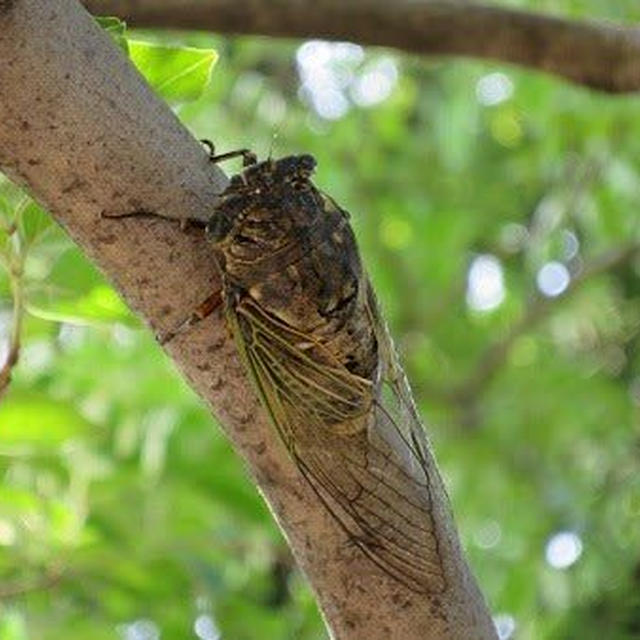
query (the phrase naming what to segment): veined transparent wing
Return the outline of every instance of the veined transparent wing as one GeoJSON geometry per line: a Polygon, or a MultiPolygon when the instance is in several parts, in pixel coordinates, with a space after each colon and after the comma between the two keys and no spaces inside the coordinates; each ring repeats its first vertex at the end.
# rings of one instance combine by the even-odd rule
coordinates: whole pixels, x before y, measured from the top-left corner
{"type": "Polygon", "coordinates": [[[253,377],[262,400],[293,459],[320,499],[355,544],[377,565],[411,590],[422,593],[439,593],[447,587],[440,554],[438,532],[433,512],[432,479],[426,452],[426,439],[385,327],[379,318],[374,297],[369,294],[369,312],[377,327],[380,361],[376,380],[370,381],[353,374],[313,337],[299,332],[268,313],[249,297],[229,302],[227,310],[230,323],[243,357],[253,377]]]}

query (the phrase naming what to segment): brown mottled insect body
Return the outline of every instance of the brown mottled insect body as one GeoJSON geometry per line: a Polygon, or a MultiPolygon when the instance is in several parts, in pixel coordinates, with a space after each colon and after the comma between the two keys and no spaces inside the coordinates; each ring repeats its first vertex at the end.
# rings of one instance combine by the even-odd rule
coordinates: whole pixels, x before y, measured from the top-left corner
{"type": "Polygon", "coordinates": [[[362,267],[347,213],[310,181],[315,161],[309,154],[256,163],[232,178],[206,228],[221,271],[226,314],[241,354],[265,406],[296,464],[327,508],[354,542],[371,560],[409,588],[422,593],[442,592],[446,586],[431,496],[433,482],[439,482],[436,469],[428,464],[427,442],[368,279],[362,267]]]}
{"type": "MultiPolygon", "coordinates": [[[[364,276],[347,214],[313,186],[308,178],[316,163],[311,156],[293,156],[280,160],[261,163],[234,177],[223,195],[208,229],[222,273],[229,306],[256,305],[291,329],[315,338],[326,349],[313,355],[321,359],[332,356],[330,364],[341,364],[353,373],[371,379],[377,361],[376,340],[370,322],[366,317],[367,300],[364,276]]],[[[313,350],[313,341],[305,345],[304,340],[298,346],[313,350]]]]}

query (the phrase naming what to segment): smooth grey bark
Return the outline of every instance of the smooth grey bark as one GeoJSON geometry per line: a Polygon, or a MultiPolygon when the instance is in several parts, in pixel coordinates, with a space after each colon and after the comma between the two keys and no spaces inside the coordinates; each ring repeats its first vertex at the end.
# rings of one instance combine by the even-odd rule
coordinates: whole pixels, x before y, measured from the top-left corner
{"type": "Polygon", "coordinates": [[[613,93],[634,92],[640,89],[640,29],[606,22],[572,20],[545,14],[458,0],[125,0],[83,0],[88,9],[97,15],[106,14],[121,16],[133,26],[210,30],[222,33],[347,40],[364,44],[387,46],[414,53],[429,55],[456,55],[498,60],[552,73],[588,87],[613,93]]]}
{"type": "MultiPolygon", "coordinates": [[[[200,231],[181,231],[177,223],[149,218],[104,219],[102,214],[121,214],[143,209],[174,218],[207,217],[227,178],[208,162],[206,153],[100,29],[76,0],[0,0],[0,167],[46,206],[115,284],[127,301],[157,333],[174,328],[187,313],[219,286],[212,255],[200,231]]],[[[249,468],[312,585],[333,637],[352,640],[401,638],[405,640],[490,640],[496,637],[488,610],[462,555],[442,494],[433,495],[443,528],[448,533],[442,547],[449,580],[447,591],[438,597],[418,596],[383,574],[345,538],[344,533],[319,502],[289,458],[248,383],[222,317],[217,314],[171,342],[166,349],[196,391],[208,403],[249,468]]]]}

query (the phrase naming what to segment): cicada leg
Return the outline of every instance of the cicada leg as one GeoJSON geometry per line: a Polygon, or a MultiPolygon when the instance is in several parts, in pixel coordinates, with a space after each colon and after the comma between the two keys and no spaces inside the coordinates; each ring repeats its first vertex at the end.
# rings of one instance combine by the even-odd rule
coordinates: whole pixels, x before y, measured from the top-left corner
{"type": "Polygon", "coordinates": [[[243,166],[246,167],[257,163],[257,158],[255,153],[248,149],[244,148],[220,154],[215,154],[215,145],[209,140],[203,139],[199,141],[208,148],[210,162],[217,163],[237,157],[243,157],[243,166]]]}
{"type": "Polygon", "coordinates": [[[178,335],[188,330],[210,315],[219,307],[222,302],[222,290],[219,289],[214,292],[195,308],[189,316],[175,328],[157,337],[159,344],[163,345],[167,343],[178,335]]]}
{"type": "Polygon", "coordinates": [[[101,212],[100,217],[106,219],[119,219],[133,217],[145,217],[156,218],[166,220],[170,220],[179,222],[181,231],[185,231],[189,227],[194,227],[204,229],[207,223],[205,221],[195,218],[185,218],[179,219],[166,217],[160,214],[150,211],[141,209],[129,212],[119,213],[113,213],[101,212]]]}

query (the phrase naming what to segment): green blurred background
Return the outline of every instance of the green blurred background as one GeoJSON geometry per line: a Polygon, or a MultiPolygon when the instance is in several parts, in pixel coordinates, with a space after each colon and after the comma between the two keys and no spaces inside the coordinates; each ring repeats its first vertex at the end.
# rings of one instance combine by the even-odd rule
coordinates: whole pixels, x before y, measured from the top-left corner
{"type": "MultiPolygon", "coordinates": [[[[495,617],[501,639],[640,639],[640,236],[640,99],[600,95],[541,74],[485,62],[421,59],[352,44],[127,31],[115,21],[105,24],[196,136],[214,138],[220,151],[249,145],[261,156],[306,151],[318,158],[317,184],[350,211],[363,254],[397,340],[447,484],[465,548],[495,617]]],[[[8,353],[12,332],[21,334],[20,358],[0,410],[0,640],[155,639],[318,640],[327,638],[312,596],[246,472],[202,404],[100,274],[44,212],[5,181],[0,183],[0,320],[0,363],[8,353]]],[[[584,17],[640,20],[638,2],[566,1],[518,3],[584,17]]]]}

